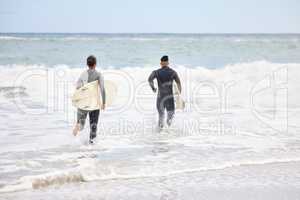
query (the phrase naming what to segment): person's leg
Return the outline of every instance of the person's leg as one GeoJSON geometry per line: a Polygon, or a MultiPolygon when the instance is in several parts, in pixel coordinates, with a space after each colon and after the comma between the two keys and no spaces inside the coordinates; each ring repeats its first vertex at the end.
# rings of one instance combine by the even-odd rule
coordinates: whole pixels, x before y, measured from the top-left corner
{"type": "Polygon", "coordinates": [[[97,127],[99,115],[99,110],[95,110],[90,112],[89,113],[90,129],[90,142],[92,142],[92,140],[96,137],[97,133],[97,127]]]}
{"type": "Polygon", "coordinates": [[[73,130],[73,135],[76,136],[80,130],[81,131],[84,127],[88,111],[83,111],[85,110],[78,109],[77,112],[77,122],[73,130]]]}
{"type": "Polygon", "coordinates": [[[158,97],[157,100],[156,105],[159,117],[158,122],[158,128],[161,129],[163,128],[164,124],[165,113],[164,110],[164,105],[162,99],[158,97]]]}
{"type": "Polygon", "coordinates": [[[171,111],[167,111],[167,125],[170,126],[171,126],[173,118],[174,118],[175,110],[169,110],[171,111]]]}
{"type": "Polygon", "coordinates": [[[174,118],[175,110],[174,97],[171,97],[166,100],[167,118],[167,125],[170,126],[171,126],[173,118],[174,118]]]}

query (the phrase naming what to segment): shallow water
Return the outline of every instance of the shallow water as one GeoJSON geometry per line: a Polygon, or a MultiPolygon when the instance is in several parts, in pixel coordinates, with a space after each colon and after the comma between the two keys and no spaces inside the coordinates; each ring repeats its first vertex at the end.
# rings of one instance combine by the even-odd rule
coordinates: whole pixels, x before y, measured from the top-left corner
{"type": "MultiPolygon", "coordinates": [[[[157,115],[155,108],[155,95],[150,91],[147,81],[148,76],[154,68],[150,66],[154,60],[147,62],[137,53],[138,62],[145,63],[148,67],[132,65],[121,56],[114,68],[100,68],[106,79],[115,82],[118,86],[118,94],[112,106],[101,112],[96,145],[88,145],[88,127],[75,138],[70,132],[75,121],[76,111],[71,104],[70,98],[74,90],[74,84],[84,68],[75,66],[85,62],[74,59],[61,60],[53,54],[47,53],[49,59],[44,62],[37,61],[44,52],[38,52],[31,46],[48,48],[50,44],[58,49],[61,41],[73,41],[75,46],[85,42],[84,37],[94,42],[103,41],[118,40],[118,45],[132,41],[138,42],[145,41],[145,36],[96,36],[38,36],[10,35],[1,37],[0,42],[12,48],[19,44],[31,51],[20,51],[21,56],[14,62],[8,60],[7,56],[13,56],[12,52],[1,49],[0,70],[0,131],[0,197],[4,199],[121,199],[219,199],[225,197],[229,199],[297,199],[300,192],[300,138],[299,134],[300,126],[299,82],[300,66],[297,60],[296,51],[290,54],[283,50],[283,61],[290,60],[284,63],[276,62],[278,55],[274,61],[255,61],[231,64],[222,63],[223,67],[211,70],[212,65],[201,67],[205,62],[198,62],[198,57],[191,66],[184,66],[179,62],[171,63],[183,81],[183,96],[187,106],[184,111],[177,111],[172,127],[160,133],[156,132],[157,115]],[[31,57],[24,63],[24,56],[31,57]]],[[[183,45],[189,41],[182,36],[147,36],[148,39],[165,41],[167,37],[183,45]]],[[[286,44],[286,40],[296,45],[298,41],[297,36],[273,36],[269,38],[277,43],[286,44]]],[[[238,40],[253,42],[258,38],[266,40],[263,36],[245,36],[238,40]]],[[[216,37],[221,42],[225,42],[228,37],[206,36],[210,39],[216,37]]],[[[110,48],[121,48],[112,43],[110,48]]],[[[263,49],[268,47],[259,42],[263,49]]],[[[187,63],[191,60],[181,57],[187,63]]],[[[160,48],[152,41],[151,45],[160,48]]],[[[196,41],[199,36],[193,36],[196,41]]],[[[197,58],[191,54],[190,58],[197,58]]]]}

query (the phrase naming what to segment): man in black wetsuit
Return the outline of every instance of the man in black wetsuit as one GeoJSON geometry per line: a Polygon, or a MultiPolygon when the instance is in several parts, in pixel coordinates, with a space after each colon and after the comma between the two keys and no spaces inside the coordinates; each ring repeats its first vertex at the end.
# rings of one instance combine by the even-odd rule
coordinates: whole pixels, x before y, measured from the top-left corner
{"type": "Polygon", "coordinates": [[[168,56],[163,56],[161,59],[161,68],[156,70],[152,72],[148,79],[148,81],[153,92],[156,92],[157,90],[154,85],[154,84],[153,80],[156,78],[158,85],[158,92],[156,104],[157,110],[158,110],[159,118],[158,127],[160,131],[163,128],[164,124],[165,108],[167,111],[167,125],[170,126],[175,113],[174,97],[173,92],[173,81],[174,79],[176,83],[179,91],[181,94],[181,84],[177,72],[169,67],[169,61],[168,56]]]}

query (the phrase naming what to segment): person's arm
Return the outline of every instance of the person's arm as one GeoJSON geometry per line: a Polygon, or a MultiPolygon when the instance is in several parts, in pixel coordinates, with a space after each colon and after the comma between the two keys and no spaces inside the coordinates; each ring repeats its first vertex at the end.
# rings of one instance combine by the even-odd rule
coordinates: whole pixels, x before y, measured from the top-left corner
{"type": "Polygon", "coordinates": [[[84,85],[83,83],[82,76],[80,76],[76,83],[76,89],[78,89],[84,85]]]}
{"type": "Polygon", "coordinates": [[[177,85],[179,92],[181,93],[182,90],[181,83],[180,79],[177,73],[178,72],[175,72],[174,77],[174,79],[177,85]]]}
{"type": "Polygon", "coordinates": [[[102,74],[99,73],[99,85],[102,99],[102,103],[104,106],[105,108],[106,100],[106,95],[104,83],[104,79],[102,75],[102,74]]]}
{"type": "Polygon", "coordinates": [[[154,81],[153,81],[156,77],[156,73],[154,70],[150,75],[148,79],[149,84],[153,92],[157,92],[155,91],[157,90],[154,85],[154,81]]]}
{"type": "Polygon", "coordinates": [[[84,86],[85,83],[87,83],[88,77],[88,75],[86,71],[85,71],[82,73],[81,74],[79,78],[76,83],[76,89],[78,89],[83,86],[84,86]]]}

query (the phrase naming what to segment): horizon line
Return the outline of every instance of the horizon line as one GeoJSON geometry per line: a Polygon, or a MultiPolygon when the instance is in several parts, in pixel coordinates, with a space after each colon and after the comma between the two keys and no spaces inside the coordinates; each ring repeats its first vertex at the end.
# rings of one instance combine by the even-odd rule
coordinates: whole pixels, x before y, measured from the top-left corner
{"type": "Polygon", "coordinates": [[[0,32],[0,34],[167,34],[180,34],[185,35],[183,34],[190,35],[194,34],[203,35],[220,35],[224,34],[233,35],[243,35],[260,34],[271,35],[271,34],[275,35],[284,34],[300,34],[300,32],[248,32],[250,33],[244,32],[225,32],[221,33],[207,32],[0,32]]]}

